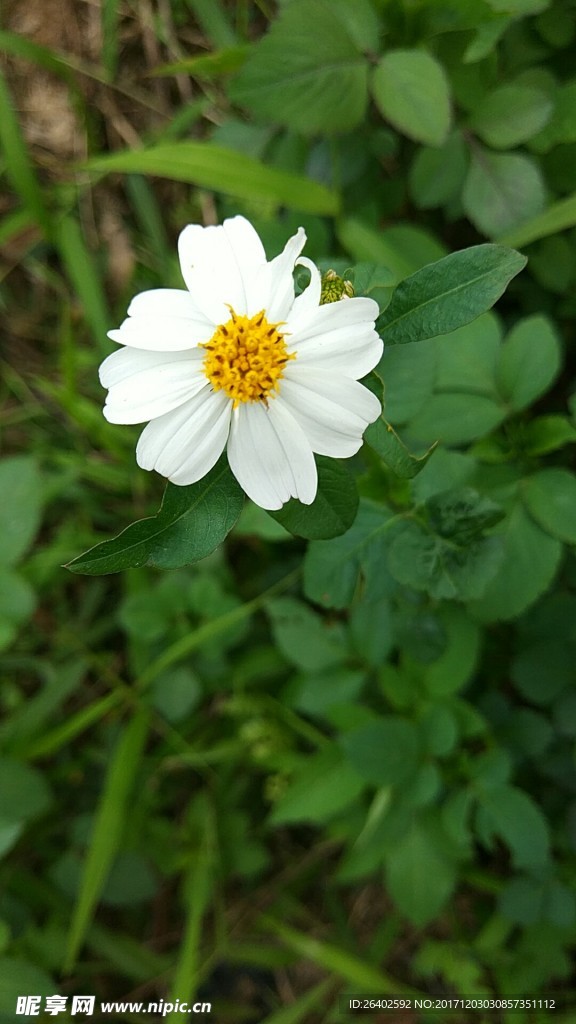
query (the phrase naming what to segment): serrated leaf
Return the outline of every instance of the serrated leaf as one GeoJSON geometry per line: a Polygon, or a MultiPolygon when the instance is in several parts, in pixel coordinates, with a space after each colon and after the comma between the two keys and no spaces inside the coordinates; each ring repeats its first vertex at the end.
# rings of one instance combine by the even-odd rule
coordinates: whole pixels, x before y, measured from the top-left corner
{"type": "Polygon", "coordinates": [[[296,499],[291,499],[278,511],[270,512],[269,515],[292,534],[313,540],[333,538],[342,534],[352,525],[358,509],[358,494],[354,480],[346,466],[340,461],[317,455],[318,475],[318,493],[312,505],[304,505],[296,499]]]}
{"type": "Polygon", "coordinates": [[[498,537],[489,537],[474,541],[465,547],[460,547],[426,531],[418,523],[406,523],[397,534],[390,546],[388,560],[390,572],[401,583],[428,593],[434,598],[471,600],[481,596],[497,572],[503,557],[503,547],[498,537]]]}
{"type": "Polygon", "coordinates": [[[133,523],[115,538],[102,542],[76,558],[66,566],[72,572],[89,575],[97,575],[117,572],[129,567],[152,566],[163,568],[178,568],[207,556],[223,541],[239,517],[243,502],[243,492],[233,476],[223,456],[211,472],[199,482],[186,487],[167,485],[160,510],[155,516],[133,523]]]}
{"type": "Polygon", "coordinates": [[[440,536],[461,544],[467,544],[484,531],[496,525],[505,515],[501,506],[469,487],[451,490],[432,496],[426,503],[429,525],[440,536]]]}
{"type": "Polygon", "coordinates": [[[450,129],[451,111],[449,85],[443,68],[430,53],[420,50],[397,50],[386,53],[379,62],[373,73],[372,90],[376,104],[383,116],[401,132],[414,140],[433,146],[443,145],[450,129]]]}
{"type": "Polygon", "coordinates": [[[531,157],[521,153],[495,153],[479,147],[473,152],[470,168],[465,183],[462,199],[465,212],[478,230],[489,237],[497,237],[512,230],[541,212],[546,202],[546,189],[539,166],[531,157]]]}
{"type": "Polygon", "coordinates": [[[175,143],[164,143],[147,149],[131,150],[95,158],[84,164],[82,169],[101,175],[116,172],[164,177],[172,180],[188,182],[197,186],[240,198],[260,202],[265,199],[272,203],[316,214],[334,214],[338,212],[339,201],[337,195],[320,183],[305,177],[267,165],[243,153],[206,142],[183,141],[175,143]]]}
{"type": "MultiPolygon", "coordinates": [[[[450,254],[437,262],[424,267],[399,284],[388,307],[378,318],[377,327],[387,345],[415,342],[449,333],[470,322],[492,307],[505,290],[510,280],[520,272],[527,262],[525,257],[513,250],[490,244],[485,244],[450,254]]],[[[384,372],[385,366],[382,360],[378,367],[384,372]]]]}
{"type": "Polygon", "coordinates": [[[345,24],[345,20],[334,16],[332,5],[325,0],[318,0],[312,5],[306,0],[294,0],[283,7],[278,18],[273,21],[268,32],[255,46],[245,65],[229,87],[230,99],[247,109],[257,119],[283,125],[305,134],[344,132],[356,126],[363,118],[367,102],[368,64],[357,46],[355,30],[345,24]]]}

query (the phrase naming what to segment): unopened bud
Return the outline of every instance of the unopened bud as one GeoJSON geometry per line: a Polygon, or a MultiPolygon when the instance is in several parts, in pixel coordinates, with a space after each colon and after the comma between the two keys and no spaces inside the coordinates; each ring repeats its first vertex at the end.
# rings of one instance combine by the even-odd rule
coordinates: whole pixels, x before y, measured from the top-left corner
{"type": "Polygon", "coordinates": [[[350,281],[342,279],[333,269],[329,269],[322,276],[320,305],[339,301],[354,296],[354,287],[350,281]]]}

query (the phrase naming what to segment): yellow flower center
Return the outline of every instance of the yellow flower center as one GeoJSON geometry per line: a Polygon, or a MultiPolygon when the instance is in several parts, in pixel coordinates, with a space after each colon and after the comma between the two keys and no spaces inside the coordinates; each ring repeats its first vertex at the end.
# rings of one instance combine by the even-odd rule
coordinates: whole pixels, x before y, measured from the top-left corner
{"type": "Polygon", "coordinates": [[[226,323],[218,326],[210,341],[202,345],[207,351],[203,366],[204,372],[215,391],[224,390],[227,396],[232,399],[235,407],[241,402],[266,401],[270,394],[278,390],[278,383],[282,376],[287,360],[295,358],[295,354],[288,354],[283,334],[278,331],[279,323],[273,324],[268,321],[262,311],[251,317],[236,314],[230,306],[231,317],[226,323]]]}

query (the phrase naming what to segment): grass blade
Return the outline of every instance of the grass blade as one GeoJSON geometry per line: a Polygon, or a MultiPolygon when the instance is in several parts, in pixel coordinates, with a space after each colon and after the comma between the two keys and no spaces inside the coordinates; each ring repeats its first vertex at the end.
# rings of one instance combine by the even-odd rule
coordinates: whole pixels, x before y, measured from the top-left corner
{"type": "Polygon", "coordinates": [[[212,44],[213,48],[218,49],[227,47],[239,42],[220,0],[187,0],[188,5],[192,10],[201,28],[212,44]]]}
{"type": "Polygon", "coordinates": [[[21,198],[27,210],[46,235],[50,235],[50,218],[44,203],[42,193],[27,147],[14,111],[9,91],[4,77],[0,70],[0,141],[6,163],[6,171],[13,188],[21,198]]]}
{"type": "Polygon", "coordinates": [[[274,1012],[263,1020],[262,1024],[300,1024],[308,1015],[322,1006],[326,1006],[326,997],[333,984],[331,980],[324,980],[290,1004],[274,1012]]]}
{"type": "MultiPolygon", "coordinates": [[[[186,882],[185,894],[186,902],[186,923],[169,1000],[173,1002],[177,1000],[193,1002],[199,980],[201,928],[203,917],[209,902],[213,884],[213,870],[215,841],[211,810],[207,802],[203,808],[201,833],[202,838],[186,882]]],[[[174,1024],[181,1021],[181,1014],[175,1011],[166,1019],[174,1024]]]]}
{"type": "Polygon", "coordinates": [[[65,964],[65,970],[70,972],[73,968],[109,872],[119,847],[126,816],[129,799],[133,788],[147,736],[149,715],[147,711],[142,710],[137,712],[121,734],[112,756],[99,805],[96,811],[90,845],[87,853],[77,901],[74,910],[69,933],[65,964]]]}
{"type": "Polygon", "coordinates": [[[116,172],[157,176],[185,182],[240,198],[259,202],[263,200],[310,213],[331,215],[338,211],[339,198],[336,193],[318,182],[304,176],[272,167],[242,153],[205,142],[183,142],[157,145],[148,149],[128,150],[88,161],[82,169],[100,175],[116,172]]]}
{"type": "Polygon", "coordinates": [[[109,80],[113,79],[117,68],[119,48],[118,44],[119,0],[103,0],[101,14],[102,36],[102,61],[104,69],[109,80]]]}
{"type": "Polygon", "coordinates": [[[107,333],[113,322],[108,309],[100,277],[91,254],[84,241],[79,223],[73,216],[65,216],[56,227],[55,241],[68,278],[82,304],[85,316],[95,340],[102,352],[107,354],[108,350],[107,333]]]}

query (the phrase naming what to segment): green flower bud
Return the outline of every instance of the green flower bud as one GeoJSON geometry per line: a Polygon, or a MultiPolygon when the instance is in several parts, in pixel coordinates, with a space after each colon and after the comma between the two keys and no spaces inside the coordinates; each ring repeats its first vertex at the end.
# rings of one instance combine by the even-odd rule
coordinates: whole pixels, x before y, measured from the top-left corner
{"type": "Polygon", "coordinates": [[[354,296],[354,289],[352,283],[339,277],[333,269],[329,269],[322,276],[320,305],[335,302],[354,296]]]}

